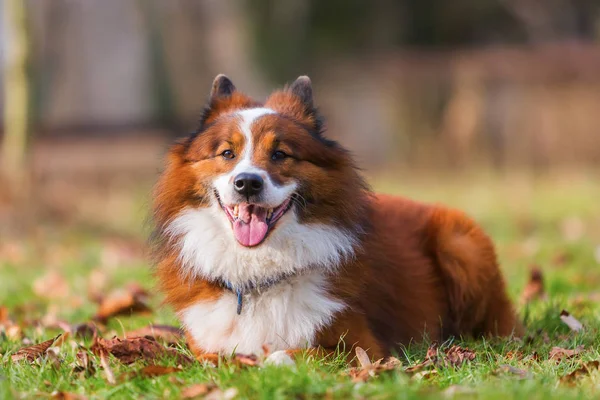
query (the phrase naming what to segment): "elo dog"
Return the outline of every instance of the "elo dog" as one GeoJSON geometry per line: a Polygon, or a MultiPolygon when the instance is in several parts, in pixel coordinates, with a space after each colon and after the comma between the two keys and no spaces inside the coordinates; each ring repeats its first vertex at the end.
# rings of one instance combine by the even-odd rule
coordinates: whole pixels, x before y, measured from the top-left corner
{"type": "Polygon", "coordinates": [[[191,348],[200,359],[204,354],[260,353],[265,347],[272,351],[311,348],[334,350],[340,341],[365,348],[374,357],[382,357],[395,351],[401,345],[426,338],[439,340],[452,336],[520,335],[522,329],[507,294],[492,242],[482,229],[462,212],[443,207],[419,203],[405,198],[373,193],[360,175],[348,150],[324,136],[322,122],[314,105],[310,78],[302,76],[261,103],[239,92],[225,75],[218,75],[214,81],[209,101],[196,132],[170,148],[165,169],[155,187],[153,202],[156,274],[167,303],[174,307],[186,331],[191,348]]]}

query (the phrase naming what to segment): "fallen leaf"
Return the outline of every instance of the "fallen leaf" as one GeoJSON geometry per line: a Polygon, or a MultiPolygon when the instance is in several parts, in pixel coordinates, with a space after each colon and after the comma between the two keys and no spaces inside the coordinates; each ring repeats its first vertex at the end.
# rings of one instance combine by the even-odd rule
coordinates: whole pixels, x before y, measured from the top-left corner
{"type": "Polygon", "coordinates": [[[171,345],[175,345],[182,342],[185,337],[183,331],[179,328],[166,325],[157,325],[151,324],[151,325],[132,331],[126,333],[124,337],[128,338],[141,337],[152,338],[157,341],[171,345]]]}
{"type": "Polygon", "coordinates": [[[95,323],[91,322],[86,323],[77,324],[70,327],[70,330],[73,334],[75,338],[86,339],[90,339],[98,335],[98,328],[95,323]]]}
{"type": "Polygon", "coordinates": [[[130,285],[125,289],[121,289],[113,292],[107,297],[102,299],[94,319],[105,324],[109,318],[120,315],[129,315],[135,313],[144,313],[151,312],[151,308],[147,305],[148,293],[139,286],[130,285]]]}
{"type": "Polygon", "coordinates": [[[9,322],[8,314],[8,310],[6,306],[0,306],[0,324],[5,324],[9,322]]]}
{"type": "Polygon", "coordinates": [[[584,345],[581,345],[576,348],[571,350],[572,349],[566,349],[559,347],[552,347],[549,353],[549,359],[553,359],[559,361],[565,359],[571,358],[576,355],[580,354],[584,350],[584,345]]]}
{"type": "Polygon", "coordinates": [[[583,328],[583,326],[580,321],[579,321],[565,310],[562,310],[560,314],[560,318],[572,331],[577,332],[581,331],[583,328]]]}
{"type": "Polygon", "coordinates": [[[65,298],[69,296],[69,287],[65,277],[56,270],[50,270],[44,275],[33,282],[33,292],[40,297],[50,299],[65,298]]]}
{"type": "Polygon", "coordinates": [[[203,384],[195,384],[184,389],[181,393],[181,398],[186,399],[190,399],[206,395],[210,391],[215,388],[214,384],[201,383],[203,384]]]}
{"type": "Polygon", "coordinates": [[[70,334],[69,332],[65,332],[57,337],[55,341],[52,345],[52,347],[56,347],[61,346],[70,338],[70,334]]]}
{"type": "Polygon", "coordinates": [[[368,368],[372,366],[372,363],[365,350],[360,347],[356,346],[355,352],[357,360],[362,368],[368,368]]]}
{"type": "Polygon", "coordinates": [[[412,380],[425,380],[430,379],[434,376],[438,374],[438,370],[432,369],[434,370],[425,370],[414,373],[411,377],[412,380]]]}
{"type": "Polygon", "coordinates": [[[86,396],[60,391],[55,391],[51,393],[50,398],[54,399],[63,400],[86,400],[87,398],[86,396]]]}
{"type": "Polygon", "coordinates": [[[124,364],[130,364],[138,360],[144,360],[150,362],[154,362],[167,356],[176,357],[178,364],[191,364],[193,360],[174,349],[166,347],[151,338],[137,338],[123,339],[115,338],[106,340],[101,338],[96,338],[91,348],[92,352],[97,355],[101,349],[105,350],[117,358],[124,364]]]}
{"type": "Polygon", "coordinates": [[[365,382],[370,378],[378,375],[383,372],[397,369],[401,366],[401,362],[397,359],[393,357],[389,357],[383,363],[384,359],[380,359],[372,363],[365,350],[357,346],[355,349],[356,358],[359,364],[359,367],[349,368],[348,374],[352,379],[353,382],[365,382]]]}
{"type": "Polygon", "coordinates": [[[116,384],[116,380],[113,372],[110,366],[108,354],[110,353],[106,349],[99,346],[96,350],[95,354],[100,358],[100,363],[104,371],[107,380],[109,384],[116,384]]]}
{"type": "Polygon", "coordinates": [[[508,360],[519,360],[523,359],[524,355],[521,351],[508,351],[504,357],[505,358],[508,360]]]}
{"type": "Polygon", "coordinates": [[[458,367],[467,362],[474,361],[476,354],[472,350],[455,345],[449,348],[445,349],[441,355],[441,357],[438,345],[435,341],[429,347],[424,361],[409,367],[404,370],[406,373],[413,374],[418,373],[429,367],[438,367],[442,366],[447,367],[458,367]]]}
{"type": "Polygon", "coordinates": [[[394,357],[390,356],[391,357],[386,358],[384,363],[382,365],[384,368],[389,369],[393,369],[398,368],[402,366],[402,362],[398,359],[394,357]]]}
{"type": "Polygon", "coordinates": [[[560,383],[570,385],[574,385],[577,380],[582,377],[589,375],[594,371],[597,371],[600,367],[600,361],[591,361],[584,363],[578,368],[572,372],[560,378],[560,383]]]}
{"type": "Polygon", "coordinates": [[[52,365],[55,369],[59,369],[62,363],[62,361],[60,358],[56,347],[51,347],[46,350],[45,356],[46,355],[47,362],[52,365]]]}
{"type": "Polygon", "coordinates": [[[147,377],[154,377],[173,373],[182,371],[182,369],[177,367],[170,367],[155,365],[150,365],[143,368],[138,372],[140,376],[147,377]]]}
{"type": "Polygon", "coordinates": [[[546,299],[547,297],[545,290],[544,280],[542,272],[540,268],[534,265],[530,272],[530,277],[529,281],[523,290],[521,297],[521,303],[526,304],[534,300],[542,299],[546,299]]]}
{"type": "Polygon", "coordinates": [[[449,365],[453,367],[458,367],[467,362],[473,361],[475,358],[475,353],[467,348],[463,348],[455,345],[445,351],[444,364],[449,365]]]}
{"type": "Polygon", "coordinates": [[[52,346],[55,341],[59,339],[61,335],[59,335],[54,338],[32,346],[24,347],[11,356],[11,361],[16,362],[23,360],[26,360],[31,363],[35,362],[37,359],[46,354],[46,351],[52,346]]]}
{"type": "Polygon", "coordinates": [[[520,379],[530,379],[533,375],[528,371],[504,364],[499,366],[498,372],[509,373],[507,374],[515,375],[520,379]]]}
{"type": "Polygon", "coordinates": [[[93,376],[96,372],[96,369],[93,364],[89,356],[88,351],[82,351],[77,352],[76,356],[78,365],[74,368],[73,372],[84,375],[87,377],[93,376]]]}
{"type": "Polygon", "coordinates": [[[236,353],[232,360],[233,363],[238,366],[257,366],[259,365],[259,361],[257,356],[253,355],[237,354],[236,353]]]}

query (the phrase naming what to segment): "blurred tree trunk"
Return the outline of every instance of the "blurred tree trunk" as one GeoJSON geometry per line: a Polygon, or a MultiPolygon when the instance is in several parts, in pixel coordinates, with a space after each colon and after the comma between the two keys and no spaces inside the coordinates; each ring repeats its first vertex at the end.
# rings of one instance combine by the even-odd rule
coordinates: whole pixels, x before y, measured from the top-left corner
{"type": "Polygon", "coordinates": [[[28,68],[30,43],[28,34],[26,2],[22,0],[3,0],[4,27],[3,38],[6,50],[4,72],[4,136],[2,146],[2,158],[1,163],[2,173],[7,180],[13,192],[22,190],[25,183],[28,134],[29,122],[29,105],[30,101],[28,68]]]}

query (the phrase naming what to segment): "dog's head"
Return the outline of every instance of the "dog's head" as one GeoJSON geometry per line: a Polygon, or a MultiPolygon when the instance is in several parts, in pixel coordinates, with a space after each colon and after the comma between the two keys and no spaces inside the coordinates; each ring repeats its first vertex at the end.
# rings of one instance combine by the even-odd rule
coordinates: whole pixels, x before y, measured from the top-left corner
{"type": "MultiPolygon", "coordinates": [[[[287,251],[289,257],[297,258],[311,252],[316,254],[305,261],[319,264],[328,262],[350,252],[356,241],[356,233],[360,230],[368,191],[346,150],[323,136],[321,121],[314,106],[311,82],[307,76],[300,77],[288,87],[273,93],[263,105],[240,93],[226,76],[220,75],[215,78],[208,105],[202,116],[198,131],[171,149],[167,168],[155,190],[155,218],[159,228],[174,236],[190,241],[189,233],[194,229],[197,240],[222,243],[224,252],[234,252],[243,265],[245,260],[266,257],[274,261],[287,251]],[[204,236],[198,232],[203,229],[209,233],[204,236]]],[[[203,263],[215,263],[204,257],[203,263]]],[[[293,265],[305,263],[297,259],[293,265]]]]}

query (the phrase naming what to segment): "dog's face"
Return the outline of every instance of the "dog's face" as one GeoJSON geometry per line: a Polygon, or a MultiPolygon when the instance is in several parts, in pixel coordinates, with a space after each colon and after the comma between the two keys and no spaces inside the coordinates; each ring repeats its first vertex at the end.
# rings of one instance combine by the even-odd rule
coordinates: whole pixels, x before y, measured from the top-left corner
{"type": "MultiPolygon", "coordinates": [[[[218,76],[213,85],[210,103],[202,118],[200,129],[183,143],[176,145],[171,152],[169,165],[155,192],[155,213],[159,224],[171,224],[169,229],[179,234],[195,229],[206,229],[212,235],[225,242],[233,238],[237,247],[223,250],[236,252],[243,260],[291,252],[288,256],[295,259],[305,252],[300,247],[313,247],[319,252],[305,261],[321,263],[332,256],[323,253],[341,251],[334,242],[348,250],[353,246],[358,216],[365,192],[365,187],[346,151],[337,144],[324,138],[320,132],[321,126],[313,105],[311,84],[307,77],[301,77],[285,90],[275,93],[262,105],[237,92],[230,80],[223,76],[218,76]],[[198,227],[189,226],[190,216],[194,211],[198,227]],[[328,249],[318,250],[325,242],[328,249]],[[189,220],[181,221],[182,215],[187,215],[189,220]],[[322,256],[323,260],[312,260],[322,256]]],[[[291,264],[304,264],[300,259],[291,264]]]]}

